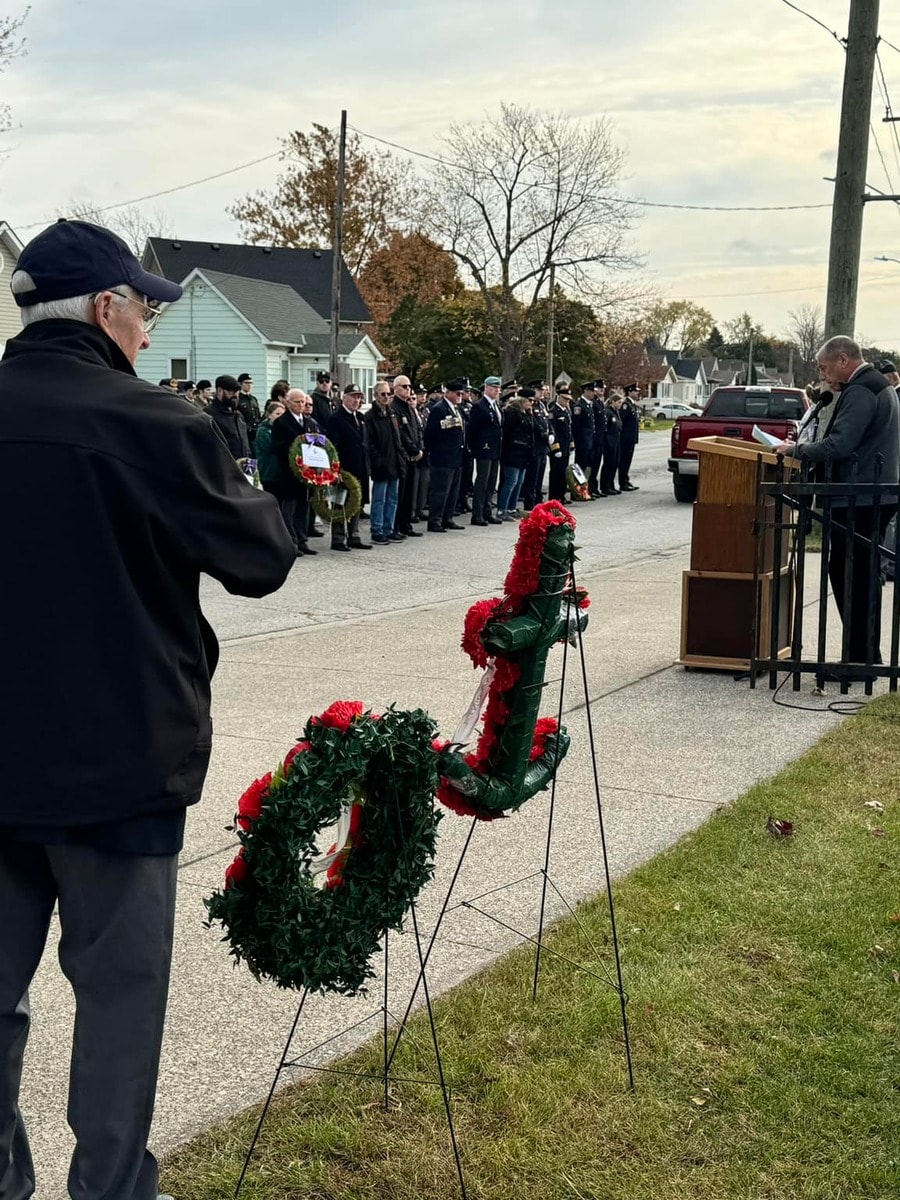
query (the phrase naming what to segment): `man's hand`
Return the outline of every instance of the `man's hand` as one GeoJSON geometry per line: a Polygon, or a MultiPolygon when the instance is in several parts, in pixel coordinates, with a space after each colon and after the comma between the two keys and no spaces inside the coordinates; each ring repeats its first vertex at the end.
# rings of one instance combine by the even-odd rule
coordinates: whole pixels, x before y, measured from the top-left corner
{"type": "Polygon", "coordinates": [[[797,443],[793,442],[781,442],[771,448],[771,452],[777,455],[782,455],[788,457],[792,457],[796,456],[797,443]]]}

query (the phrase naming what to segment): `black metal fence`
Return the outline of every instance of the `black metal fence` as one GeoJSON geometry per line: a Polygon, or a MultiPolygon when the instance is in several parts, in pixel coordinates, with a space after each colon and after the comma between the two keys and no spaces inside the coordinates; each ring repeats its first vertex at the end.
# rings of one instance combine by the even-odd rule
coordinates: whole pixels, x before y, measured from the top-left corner
{"type": "Polygon", "coordinates": [[[821,688],[828,681],[838,682],[845,695],[852,681],[862,681],[869,696],[876,678],[888,678],[891,692],[896,691],[900,672],[900,588],[895,584],[896,532],[900,484],[882,480],[883,462],[876,460],[873,481],[859,482],[857,461],[843,464],[839,480],[832,468],[804,464],[796,471],[782,458],[776,468],[765,467],[760,457],[757,482],[757,605],[750,679],[754,687],[758,673],[768,672],[770,689],[777,687],[779,673],[790,672],[794,691],[800,691],[802,674],[813,675],[821,688]],[[829,652],[829,621],[838,620],[841,628],[840,653],[829,652]],[[808,579],[817,579],[817,599],[806,601],[808,579]],[[887,662],[883,660],[884,639],[889,643],[887,662]]]}

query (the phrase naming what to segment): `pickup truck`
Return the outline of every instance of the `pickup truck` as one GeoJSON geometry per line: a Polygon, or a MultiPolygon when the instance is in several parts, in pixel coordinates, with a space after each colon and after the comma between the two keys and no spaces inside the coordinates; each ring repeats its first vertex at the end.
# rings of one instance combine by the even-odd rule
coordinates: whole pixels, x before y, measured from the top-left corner
{"type": "Polygon", "coordinates": [[[697,453],[686,448],[693,438],[712,436],[736,438],[752,441],[753,425],[786,441],[796,440],[799,423],[811,403],[804,390],[798,388],[730,385],[717,388],[712,392],[702,412],[696,416],[684,416],[677,418],[671,432],[671,446],[667,469],[672,473],[675,499],[687,503],[696,500],[699,465],[697,453]]]}

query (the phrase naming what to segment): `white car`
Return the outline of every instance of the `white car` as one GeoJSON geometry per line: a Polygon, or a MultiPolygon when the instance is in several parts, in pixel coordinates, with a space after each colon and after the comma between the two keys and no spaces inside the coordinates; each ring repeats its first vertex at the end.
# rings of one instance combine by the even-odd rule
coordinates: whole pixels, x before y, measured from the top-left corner
{"type": "Polygon", "coordinates": [[[673,420],[680,417],[695,416],[699,415],[701,409],[682,403],[670,403],[654,406],[653,413],[654,420],[673,420]]]}

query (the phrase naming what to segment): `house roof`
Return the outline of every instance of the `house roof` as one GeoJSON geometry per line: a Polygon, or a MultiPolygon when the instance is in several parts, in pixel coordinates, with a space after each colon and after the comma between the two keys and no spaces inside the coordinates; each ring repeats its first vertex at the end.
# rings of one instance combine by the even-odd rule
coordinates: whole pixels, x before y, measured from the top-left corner
{"type": "Polygon", "coordinates": [[[286,345],[298,345],[302,337],[308,343],[309,336],[324,333],[328,337],[328,324],[292,287],[228,274],[210,270],[200,272],[259,332],[267,342],[286,345]]]}
{"type": "Polygon", "coordinates": [[[15,256],[17,260],[23,249],[23,244],[7,222],[0,220],[0,239],[11,251],[15,256]]]}
{"type": "MultiPolygon", "coordinates": [[[[162,275],[181,282],[194,268],[291,287],[322,318],[330,321],[331,301],[332,251],[217,243],[158,238],[149,238],[145,252],[145,267],[151,255],[162,275]]],[[[349,323],[372,323],[372,318],[346,265],[342,263],[341,302],[341,321],[349,323]]]]}
{"type": "Polygon", "coordinates": [[[703,364],[701,359],[678,359],[673,365],[676,374],[679,378],[691,380],[696,380],[697,376],[703,371],[703,364]]]}
{"type": "MultiPolygon", "coordinates": [[[[309,334],[302,349],[302,354],[322,357],[327,357],[330,352],[330,332],[309,334]]],[[[365,338],[366,334],[340,334],[338,340],[338,355],[343,358],[350,355],[360,344],[365,338]]]]}

